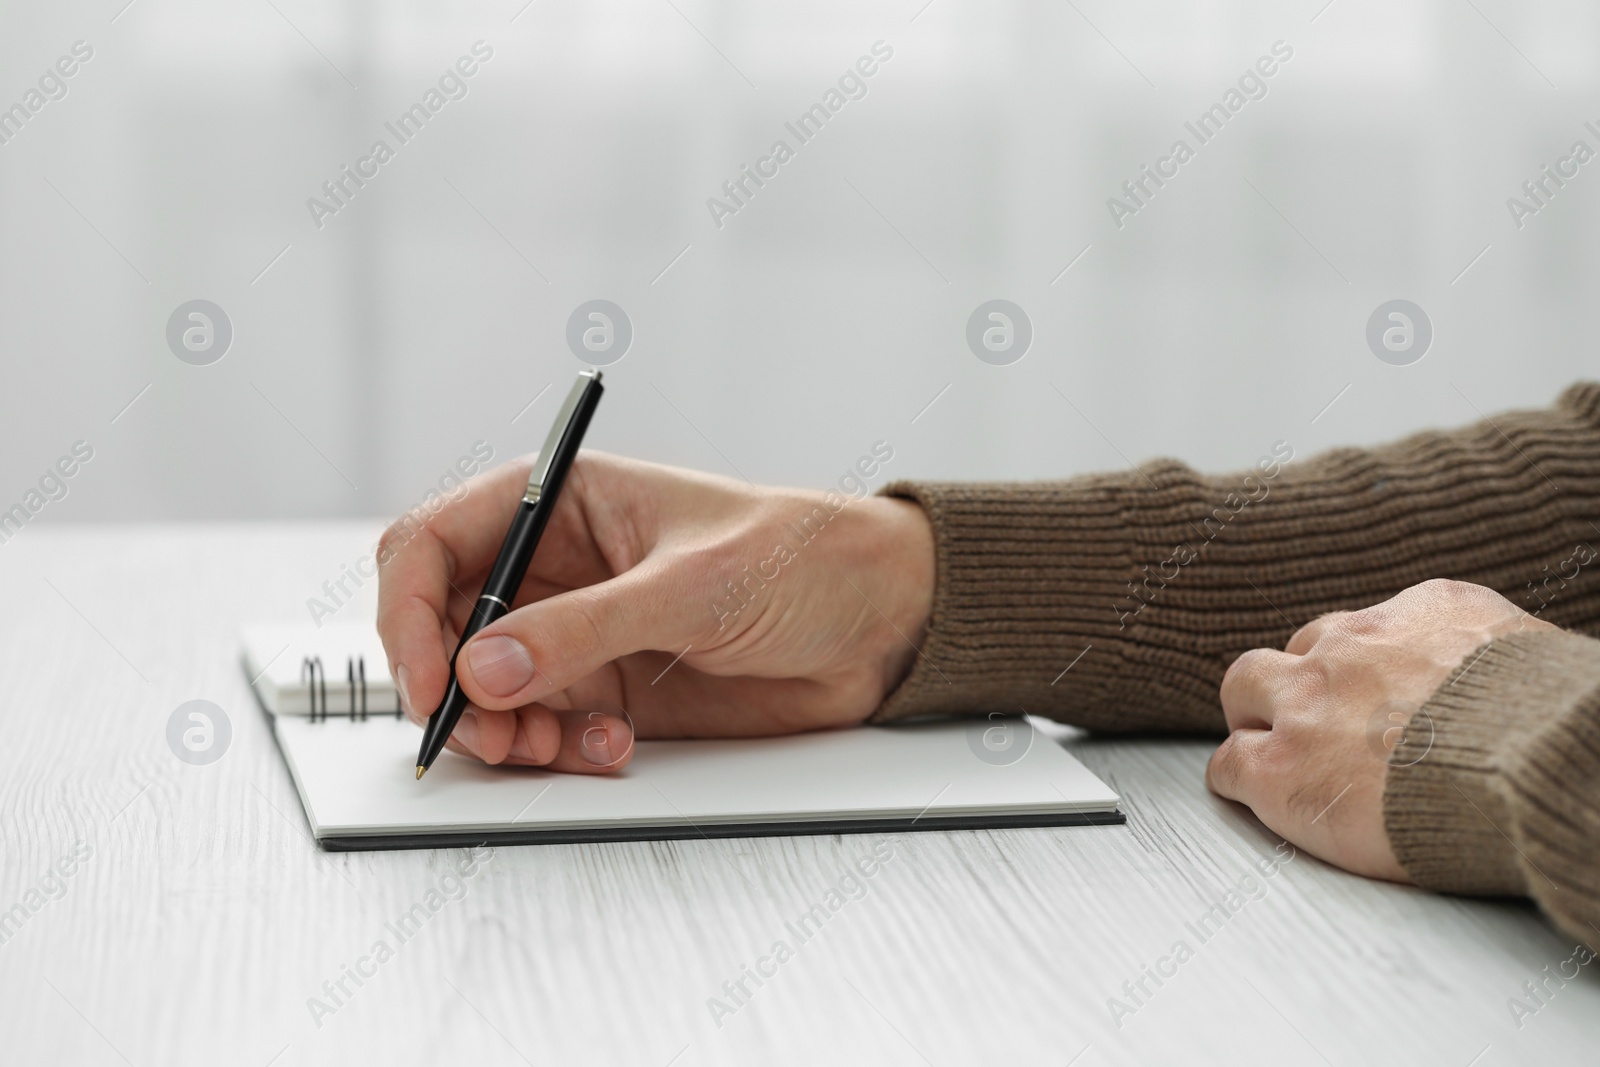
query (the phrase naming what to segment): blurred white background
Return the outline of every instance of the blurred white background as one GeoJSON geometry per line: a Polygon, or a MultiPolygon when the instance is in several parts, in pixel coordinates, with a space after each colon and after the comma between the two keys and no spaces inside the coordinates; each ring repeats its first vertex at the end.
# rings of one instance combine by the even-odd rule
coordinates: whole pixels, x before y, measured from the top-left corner
{"type": "Polygon", "coordinates": [[[36,520],[390,516],[411,505],[481,439],[501,458],[536,447],[580,362],[564,343],[568,314],[593,297],[622,305],[636,332],[590,435],[591,446],[758,480],[823,486],[882,438],[896,449],[885,476],[988,480],[1052,477],[1168,454],[1212,470],[1246,465],[1284,438],[1302,455],[1331,444],[1364,443],[1510,406],[1538,406],[1597,365],[1593,353],[1600,162],[1584,168],[1519,230],[1505,202],[1581,139],[1597,150],[1600,8],[1574,0],[1525,6],[1503,0],[997,3],[504,0],[443,4],[313,0],[71,0],[50,5],[0,2],[0,108],[17,104],[80,39],[94,54],[0,149],[0,511],[21,500],[48,466],[81,438],[95,456],[36,520]],[[894,52],[854,99],[720,230],[705,203],[777,139],[880,39],[894,52]],[[305,203],[380,138],[399,145],[386,128],[480,40],[494,52],[452,101],[320,230],[305,203]],[[1138,214],[1115,226],[1106,201],[1159,157],[1278,40],[1294,55],[1138,214]],[[1437,332],[1425,359],[1399,368],[1378,361],[1363,337],[1369,313],[1392,297],[1421,304],[1437,332]],[[1014,300],[1033,320],[1032,349],[1008,367],[983,364],[965,345],[967,316],[989,298],[1014,300]],[[195,297],[225,309],[235,337],[219,363],[193,367],[168,350],[167,317],[195,297]]]}

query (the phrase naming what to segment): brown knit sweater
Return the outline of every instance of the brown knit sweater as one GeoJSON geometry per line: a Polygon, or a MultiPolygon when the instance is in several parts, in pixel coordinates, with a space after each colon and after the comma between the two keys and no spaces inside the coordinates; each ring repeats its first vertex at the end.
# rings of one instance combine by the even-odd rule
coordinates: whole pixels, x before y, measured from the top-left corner
{"type": "Polygon", "coordinates": [[[1384,818],[1397,859],[1419,885],[1449,892],[1530,895],[1569,933],[1592,944],[1600,940],[1600,639],[1600,592],[1600,384],[1579,384],[1547,410],[1506,414],[1456,431],[1423,433],[1378,449],[1343,449],[1300,459],[1281,441],[1249,473],[1207,478],[1172,460],[1150,462],[1136,471],[1047,483],[987,484],[895,483],[884,491],[920,502],[936,531],[938,582],[923,657],[876,714],[878,722],[917,714],[1028,711],[1101,731],[1223,731],[1218,685],[1229,663],[1247,648],[1282,647],[1295,628],[1328,611],[1367,607],[1427,578],[1444,577],[1485,585],[1565,630],[1520,633],[1493,641],[1424,706],[1435,728],[1432,748],[1419,763],[1390,762],[1384,818]]]}

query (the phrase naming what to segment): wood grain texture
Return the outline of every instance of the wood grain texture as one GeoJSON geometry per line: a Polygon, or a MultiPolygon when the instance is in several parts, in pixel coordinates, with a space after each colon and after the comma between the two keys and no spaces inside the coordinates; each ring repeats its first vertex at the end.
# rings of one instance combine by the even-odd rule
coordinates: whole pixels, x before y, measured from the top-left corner
{"type": "MultiPolygon", "coordinates": [[[[1207,794],[1201,776],[1210,745],[1191,741],[1101,741],[1068,734],[1064,743],[1124,796],[1126,827],[501,848],[469,880],[449,877],[463,850],[327,855],[313,847],[292,786],[237,663],[240,622],[307,619],[305,599],[372,545],[375,526],[325,525],[32,528],[0,549],[0,711],[6,743],[0,750],[0,910],[28,900],[53,862],[83,841],[93,855],[0,946],[5,1063],[186,1065],[625,1063],[653,1067],[754,1063],[1005,1064],[1285,1063],[1490,1065],[1588,1062],[1600,1031],[1600,982],[1585,972],[1517,1026],[1507,1000],[1571,956],[1573,948],[1525,904],[1455,900],[1350,877],[1301,854],[1262,877],[1280,842],[1247,813],[1207,794]],[[166,721],[178,704],[200,697],[223,706],[234,730],[230,750],[212,766],[186,766],[167,749],[166,721]],[[787,925],[821,902],[875,845],[893,855],[802,943],[787,925]],[[384,938],[395,950],[332,1014],[315,1020],[307,1002],[384,938]],[[782,938],[794,952],[733,1014],[714,1020],[708,1004],[782,938]],[[1137,1006],[1121,989],[1183,940],[1193,953],[1137,1006]],[[440,888],[461,886],[402,944],[389,926],[440,888]],[[1138,1010],[1114,1021],[1111,996],[1138,1010]]],[[[371,612],[370,594],[344,611],[371,612]]]]}

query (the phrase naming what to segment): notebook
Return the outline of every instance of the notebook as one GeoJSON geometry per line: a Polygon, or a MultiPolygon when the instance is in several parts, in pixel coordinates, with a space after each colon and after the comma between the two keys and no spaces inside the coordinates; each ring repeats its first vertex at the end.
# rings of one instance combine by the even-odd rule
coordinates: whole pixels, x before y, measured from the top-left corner
{"type": "Polygon", "coordinates": [[[369,624],[329,624],[322,627],[254,627],[243,633],[243,666],[273,729],[318,844],[330,851],[455,847],[486,843],[553,843],[1085,825],[1123,822],[1117,795],[1053,740],[1023,719],[972,719],[844,729],[762,739],[638,741],[628,767],[609,775],[569,775],[522,767],[491,767],[447,750],[420,782],[413,773],[422,731],[399,714],[381,645],[369,624]]]}

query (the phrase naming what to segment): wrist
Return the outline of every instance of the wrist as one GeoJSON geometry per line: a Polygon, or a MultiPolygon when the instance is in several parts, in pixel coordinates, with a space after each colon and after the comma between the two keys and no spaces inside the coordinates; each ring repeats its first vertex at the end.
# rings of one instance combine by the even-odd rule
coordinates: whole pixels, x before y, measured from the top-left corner
{"type": "Polygon", "coordinates": [[[876,538],[881,548],[879,558],[886,577],[883,587],[887,603],[877,605],[895,630],[895,639],[884,662],[884,694],[892,692],[910,673],[925,641],[932,608],[936,575],[935,540],[931,524],[920,505],[900,498],[875,497],[862,501],[863,508],[869,505],[878,513],[876,538]]]}
{"type": "Polygon", "coordinates": [[[1384,819],[1388,840],[1399,864],[1416,884],[1433,890],[1472,894],[1515,895],[1539,890],[1562,855],[1579,855],[1591,847],[1582,821],[1564,813],[1583,809],[1586,782],[1570,754],[1575,739],[1568,724],[1583,717],[1581,710],[1600,703],[1600,644],[1590,637],[1562,631],[1532,629],[1499,637],[1463,661],[1451,680],[1440,686],[1406,726],[1406,742],[1390,757],[1384,795],[1384,819]],[[1532,839],[1522,822],[1539,805],[1545,805],[1545,833],[1532,839]]]}

